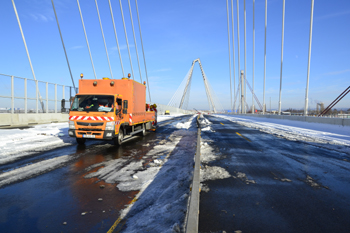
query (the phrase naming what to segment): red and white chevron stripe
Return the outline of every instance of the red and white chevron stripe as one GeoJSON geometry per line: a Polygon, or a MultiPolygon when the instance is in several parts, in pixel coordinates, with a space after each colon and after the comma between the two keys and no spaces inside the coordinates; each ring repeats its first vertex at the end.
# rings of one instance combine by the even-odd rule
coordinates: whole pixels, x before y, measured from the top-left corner
{"type": "Polygon", "coordinates": [[[96,116],[98,117],[90,116],[71,116],[70,115],[69,120],[86,120],[101,121],[114,121],[114,117],[102,117],[96,116]]]}
{"type": "Polygon", "coordinates": [[[129,124],[130,124],[134,123],[132,121],[132,114],[130,112],[129,117],[129,124]]]}

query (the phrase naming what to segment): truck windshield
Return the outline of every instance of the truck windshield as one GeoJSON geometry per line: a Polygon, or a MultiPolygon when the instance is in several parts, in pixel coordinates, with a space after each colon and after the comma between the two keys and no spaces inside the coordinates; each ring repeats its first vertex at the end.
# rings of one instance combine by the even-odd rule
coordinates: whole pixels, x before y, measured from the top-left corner
{"type": "Polygon", "coordinates": [[[114,100],[114,96],[104,95],[76,95],[71,108],[70,111],[82,111],[103,112],[113,112],[115,103],[114,100]]]}

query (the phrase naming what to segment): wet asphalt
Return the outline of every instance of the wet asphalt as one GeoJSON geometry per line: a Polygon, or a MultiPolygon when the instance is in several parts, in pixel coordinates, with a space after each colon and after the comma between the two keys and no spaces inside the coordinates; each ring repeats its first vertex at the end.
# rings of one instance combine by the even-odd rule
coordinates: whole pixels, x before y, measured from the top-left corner
{"type": "Polygon", "coordinates": [[[29,178],[0,188],[0,232],[82,232],[107,232],[120,215],[120,211],[133,200],[138,191],[124,192],[119,191],[115,184],[109,184],[95,178],[85,180],[84,175],[96,171],[101,167],[90,170],[86,170],[90,165],[122,157],[127,158],[131,161],[140,159],[150,151],[158,142],[167,138],[177,128],[171,127],[166,127],[166,125],[177,121],[181,122],[188,121],[191,116],[182,116],[162,122],[156,132],[150,132],[144,137],[137,136],[125,142],[119,147],[114,146],[111,142],[101,141],[89,141],[83,146],[77,145],[67,146],[33,155],[12,163],[0,166],[0,172],[4,172],[33,163],[68,154],[77,158],[52,171],[29,178]],[[97,200],[102,197],[102,201],[97,200]]]}
{"type": "Polygon", "coordinates": [[[201,135],[202,139],[215,149],[215,153],[219,154],[219,159],[201,166],[220,166],[230,173],[231,177],[225,179],[213,180],[203,182],[210,188],[208,192],[201,191],[200,200],[199,232],[257,232],[261,233],[268,232],[350,232],[350,155],[338,151],[343,146],[334,146],[311,143],[299,141],[291,141],[239,125],[224,119],[206,115],[205,117],[212,123],[211,128],[217,132],[202,131],[201,135]]]}

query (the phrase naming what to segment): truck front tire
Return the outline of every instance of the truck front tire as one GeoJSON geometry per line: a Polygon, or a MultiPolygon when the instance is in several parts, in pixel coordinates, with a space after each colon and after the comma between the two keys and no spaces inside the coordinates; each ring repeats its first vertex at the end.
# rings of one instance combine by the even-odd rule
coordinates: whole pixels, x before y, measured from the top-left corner
{"type": "Polygon", "coordinates": [[[120,146],[122,144],[123,136],[123,130],[124,129],[120,128],[119,132],[117,136],[117,137],[114,138],[114,141],[115,145],[120,146]]]}
{"type": "Polygon", "coordinates": [[[80,145],[84,145],[86,141],[86,139],[84,138],[76,138],[76,142],[80,145]]]}

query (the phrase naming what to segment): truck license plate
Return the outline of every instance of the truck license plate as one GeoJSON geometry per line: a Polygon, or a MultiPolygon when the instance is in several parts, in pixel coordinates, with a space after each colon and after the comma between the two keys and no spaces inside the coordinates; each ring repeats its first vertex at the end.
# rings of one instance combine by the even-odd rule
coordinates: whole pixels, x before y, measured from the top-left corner
{"type": "Polygon", "coordinates": [[[95,138],[95,135],[90,135],[86,134],[82,136],[85,138],[95,138]]]}

